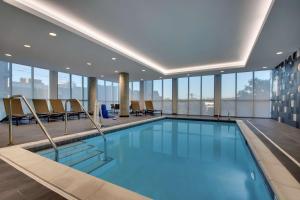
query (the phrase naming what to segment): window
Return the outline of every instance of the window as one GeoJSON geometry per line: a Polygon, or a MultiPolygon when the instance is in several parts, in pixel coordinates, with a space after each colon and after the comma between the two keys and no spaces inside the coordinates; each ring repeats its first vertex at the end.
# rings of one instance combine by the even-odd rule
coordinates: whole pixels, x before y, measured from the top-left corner
{"type": "Polygon", "coordinates": [[[140,82],[136,81],[134,82],[132,82],[132,100],[140,100],[140,82]]]}
{"type": "Polygon", "coordinates": [[[192,115],[200,115],[201,101],[201,77],[199,76],[195,76],[197,77],[189,77],[189,114],[192,115]]]}
{"type": "Polygon", "coordinates": [[[0,61],[0,120],[4,118],[6,115],[3,103],[3,98],[11,96],[10,95],[10,88],[11,90],[10,83],[10,65],[8,62],[4,62],[0,61]]]}
{"type": "Polygon", "coordinates": [[[254,74],[254,117],[271,117],[271,85],[272,81],[271,79],[272,75],[270,70],[266,70],[268,71],[255,71],[254,74]]]}
{"type": "Polygon", "coordinates": [[[105,81],[105,103],[107,107],[107,109],[110,109],[111,106],[110,106],[113,102],[113,98],[112,93],[113,95],[112,86],[112,82],[110,81],[105,81]]]}
{"type": "Polygon", "coordinates": [[[86,108],[84,109],[88,109],[88,79],[87,77],[83,77],[83,106],[86,108]]]}
{"type": "Polygon", "coordinates": [[[152,81],[145,81],[144,84],[144,100],[152,100],[152,81]]]}
{"type": "Polygon", "coordinates": [[[49,99],[49,70],[38,68],[34,68],[34,98],[41,99],[49,99]]]}
{"type": "Polygon", "coordinates": [[[178,78],[178,101],[177,110],[178,114],[188,114],[188,78],[186,77],[182,78],[178,78]]]}
{"type": "Polygon", "coordinates": [[[242,117],[249,117],[253,116],[253,72],[244,72],[240,73],[237,73],[237,106],[237,116],[242,117]]]}
{"type": "Polygon", "coordinates": [[[119,103],[119,84],[115,82],[113,82],[113,103],[115,104],[119,103]]]}
{"type": "Polygon", "coordinates": [[[163,113],[170,114],[172,114],[172,79],[164,79],[163,82],[163,113]]]}
{"type": "Polygon", "coordinates": [[[153,80],[153,104],[155,105],[153,105],[155,109],[160,110],[162,109],[162,80],[153,80]]]}
{"type": "Polygon", "coordinates": [[[214,115],[214,75],[210,75],[208,76],[202,76],[202,93],[201,110],[201,115],[214,115]]]}
{"type": "Polygon", "coordinates": [[[104,103],[105,103],[105,82],[102,80],[98,80],[97,83],[98,85],[97,90],[98,102],[99,100],[101,104],[104,103]]]}
{"type": "Polygon", "coordinates": [[[235,116],[236,94],[236,74],[234,73],[230,74],[222,74],[221,79],[221,115],[223,116],[227,116],[228,114],[231,116],[235,116]]]}
{"type": "Polygon", "coordinates": [[[74,75],[73,74],[71,79],[72,81],[72,97],[73,99],[77,99],[81,101],[83,98],[83,83],[82,76],[74,75]]]}
{"type": "Polygon", "coordinates": [[[58,72],[58,98],[61,99],[70,99],[71,97],[70,80],[70,74],[58,72]]]}
{"type": "Polygon", "coordinates": [[[12,66],[12,94],[15,95],[19,95],[19,94],[23,95],[28,98],[31,99],[33,96],[32,91],[33,93],[32,82],[32,69],[31,67],[13,63],[12,66]]]}

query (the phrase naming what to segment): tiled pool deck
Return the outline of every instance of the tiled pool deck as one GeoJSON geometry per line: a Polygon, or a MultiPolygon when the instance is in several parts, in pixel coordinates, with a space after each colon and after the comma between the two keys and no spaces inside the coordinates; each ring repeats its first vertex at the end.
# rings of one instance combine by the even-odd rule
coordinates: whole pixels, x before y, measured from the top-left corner
{"type": "MultiPolygon", "coordinates": [[[[34,142],[0,149],[0,158],[23,173],[29,176],[43,186],[48,188],[54,191],[62,197],[69,199],[96,199],[100,197],[107,199],[145,199],[145,197],[107,182],[83,173],[42,157],[28,151],[22,148],[33,147],[37,145],[39,146],[48,142],[46,139],[42,141],[34,142]]],[[[282,161],[283,156],[270,147],[270,142],[261,138],[260,133],[256,129],[263,131],[273,130],[265,134],[272,139],[279,132],[281,139],[286,133],[285,128],[289,131],[290,127],[282,127],[278,130],[279,123],[269,119],[267,124],[259,119],[244,119],[236,121],[240,127],[252,151],[265,174],[272,188],[280,199],[286,199],[290,200],[297,199],[300,195],[300,188],[299,179],[297,182],[297,175],[299,172],[299,167],[295,168],[288,167],[291,163],[282,161]],[[261,126],[260,122],[264,125],[265,129],[261,126]],[[256,128],[252,127],[252,123],[256,128]],[[271,127],[265,127],[266,125],[271,127]]],[[[161,118],[159,117],[150,117],[148,118],[134,118],[122,123],[116,123],[103,129],[104,131],[108,131],[128,126],[129,124],[132,125],[154,120],[161,118]]],[[[79,137],[85,137],[96,132],[90,128],[88,131],[58,137],[54,138],[56,142],[79,137]]],[[[294,140],[293,144],[280,143],[281,140],[277,143],[292,156],[296,153],[300,151],[294,140]],[[294,145],[294,148],[285,148],[286,145],[294,145]]],[[[300,134],[299,129],[293,129],[296,138],[300,134]]],[[[187,117],[198,119],[214,119],[207,117],[187,117]]],[[[0,186],[0,196],[4,190],[0,186]]],[[[175,118],[181,118],[185,116],[172,116],[175,118]]],[[[286,135],[290,138],[290,134],[286,135]]],[[[299,158],[295,157],[296,161],[299,158]]],[[[0,172],[5,174],[5,171],[0,172]]]]}

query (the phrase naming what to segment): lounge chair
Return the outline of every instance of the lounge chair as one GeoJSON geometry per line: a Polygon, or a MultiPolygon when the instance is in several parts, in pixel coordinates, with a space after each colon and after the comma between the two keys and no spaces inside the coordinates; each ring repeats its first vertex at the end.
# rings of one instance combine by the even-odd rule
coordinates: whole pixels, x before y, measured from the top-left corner
{"type": "Polygon", "coordinates": [[[56,113],[50,112],[49,108],[48,107],[47,100],[43,99],[33,99],[32,101],[37,115],[41,118],[47,118],[47,119],[49,123],[50,119],[51,118],[63,117],[65,115],[62,113],[56,113]]]}
{"type": "Polygon", "coordinates": [[[131,101],[131,113],[136,114],[136,116],[139,114],[143,114],[144,112],[140,109],[140,105],[138,101],[131,101]]]}
{"type": "Polygon", "coordinates": [[[86,114],[85,113],[82,109],[80,105],[76,99],[72,99],[70,100],[71,108],[71,112],[78,116],[78,119],[80,119],[80,115],[82,114],[86,114]]]}
{"type": "Polygon", "coordinates": [[[145,109],[145,114],[149,113],[150,114],[154,115],[155,112],[161,113],[159,114],[162,115],[162,110],[157,109],[159,110],[154,109],[153,102],[150,100],[146,100],[145,103],[146,111],[145,109]]]}
{"type": "MultiPolygon", "coordinates": [[[[30,115],[24,113],[22,106],[21,101],[20,99],[12,99],[11,103],[12,107],[12,119],[16,121],[16,125],[18,126],[19,125],[21,120],[26,119],[28,119],[30,123],[30,115]]],[[[6,118],[9,120],[10,110],[10,102],[9,98],[3,98],[4,105],[6,114],[6,118]]]]}
{"type": "MultiPolygon", "coordinates": [[[[61,99],[51,99],[50,102],[52,109],[52,113],[60,114],[64,114],[62,115],[65,116],[65,109],[64,107],[61,99]]],[[[67,112],[68,117],[69,116],[73,116],[75,114],[72,112],[67,112]]]]}

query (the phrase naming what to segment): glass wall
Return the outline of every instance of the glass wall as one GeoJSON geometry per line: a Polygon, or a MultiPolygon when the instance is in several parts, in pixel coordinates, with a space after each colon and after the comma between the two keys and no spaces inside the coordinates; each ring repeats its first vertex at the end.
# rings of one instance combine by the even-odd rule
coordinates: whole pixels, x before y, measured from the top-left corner
{"type": "Polygon", "coordinates": [[[221,113],[219,113],[223,116],[227,116],[229,115],[231,116],[235,116],[236,114],[236,74],[234,73],[230,73],[232,74],[222,74],[221,79],[221,113]]]}
{"type": "Polygon", "coordinates": [[[192,115],[200,115],[201,111],[201,76],[198,76],[194,77],[190,77],[189,80],[189,114],[192,115]]]}
{"type": "Polygon", "coordinates": [[[214,115],[214,75],[210,75],[208,76],[202,76],[202,88],[201,92],[202,96],[201,103],[201,115],[210,115],[210,116],[214,115]]]}
{"type": "Polygon", "coordinates": [[[12,94],[14,95],[21,94],[30,99],[33,97],[33,93],[32,74],[32,68],[28,66],[17,64],[12,63],[12,94]]]}
{"type": "Polygon", "coordinates": [[[214,115],[214,75],[209,76],[202,76],[188,77],[178,78],[178,99],[177,110],[178,114],[201,115],[214,115]]]}
{"type": "Polygon", "coordinates": [[[178,78],[178,95],[177,112],[179,114],[188,114],[188,92],[189,90],[188,77],[184,77],[182,78],[178,78]]]}
{"type": "Polygon", "coordinates": [[[266,70],[264,71],[244,72],[238,73],[226,74],[222,74],[222,89],[221,113],[223,116],[227,116],[229,111],[231,116],[246,117],[271,117],[271,86],[272,82],[271,77],[271,70],[266,70]]]}
{"type": "Polygon", "coordinates": [[[172,114],[172,79],[164,79],[163,82],[163,100],[162,105],[163,113],[168,114],[172,114]]]}
{"type": "Polygon", "coordinates": [[[98,98],[98,102],[101,104],[105,104],[108,110],[112,109],[111,108],[111,104],[114,104],[119,103],[119,94],[118,96],[119,90],[119,84],[115,82],[100,80],[98,80],[97,94],[98,98]]]}
{"type": "Polygon", "coordinates": [[[72,91],[71,94],[72,92],[72,97],[73,99],[77,99],[82,100],[83,98],[83,80],[82,76],[75,75],[71,75],[71,77],[72,85],[71,83],[72,88],[71,86],[72,91]]]}
{"type": "Polygon", "coordinates": [[[61,99],[70,99],[71,97],[71,91],[70,78],[70,74],[66,73],[58,72],[58,98],[61,99]]]}
{"type": "Polygon", "coordinates": [[[152,94],[153,84],[152,80],[148,80],[150,81],[144,81],[144,100],[152,100],[152,94]]]}
{"type": "Polygon", "coordinates": [[[152,101],[153,99],[153,104],[154,108],[158,110],[162,110],[162,83],[163,83],[162,80],[153,80],[153,96],[152,101]]]}
{"type": "Polygon", "coordinates": [[[34,85],[33,83],[34,89],[34,98],[39,99],[49,99],[50,94],[49,81],[49,70],[38,68],[33,68],[34,72],[34,85]]]}
{"type": "Polygon", "coordinates": [[[4,107],[3,102],[3,98],[9,97],[10,95],[11,88],[10,85],[10,65],[8,62],[4,62],[0,61],[0,120],[6,116],[4,107]]]}

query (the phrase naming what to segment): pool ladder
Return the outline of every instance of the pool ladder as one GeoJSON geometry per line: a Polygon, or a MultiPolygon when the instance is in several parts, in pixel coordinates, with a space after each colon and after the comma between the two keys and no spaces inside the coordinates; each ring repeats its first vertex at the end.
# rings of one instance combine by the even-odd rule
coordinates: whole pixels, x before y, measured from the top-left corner
{"type": "Polygon", "coordinates": [[[78,99],[69,99],[65,101],[65,134],[67,134],[67,130],[68,114],[67,109],[68,103],[75,100],[79,104],[81,108],[84,112],[88,118],[96,128],[99,132],[103,139],[104,145],[104,152],[103,161],[107,161],[108,160],[107,153],[107,140],[104,134],[101,129],[101,124],[94,121],[92,117],[90,115],[82,105],[78,99]]]}
{"type": "Polygon", "coordinates": [[[56,145],[52,138],[48,132],[45,127],[42,123],[35,111],[30,105],[26,98],[22,95],[14,95],[9,98],[9,145],[13,145],[13,133],[12,118],[13,120],[12,111],[12,100],[15,99],[19,98],[23,100],[30,111],[39,125],[43,132],[46,136],[53,148],[55,152],[55,161],[59,160],[58,159],[58,150],[56,145]]]}

